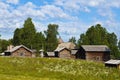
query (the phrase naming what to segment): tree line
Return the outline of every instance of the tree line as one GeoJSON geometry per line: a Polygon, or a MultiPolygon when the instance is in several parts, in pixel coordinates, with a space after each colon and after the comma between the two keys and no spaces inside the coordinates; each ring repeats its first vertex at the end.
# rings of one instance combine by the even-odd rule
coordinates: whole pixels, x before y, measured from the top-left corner
{"type": "Polygon", "coordinates": [[[50,24],[49,23],[48,28],[45,32],[44,30],[44,34],[43,32],[38,32],[36,31],[34,23],[32,22],[32,18],[27,18],[24,23],[22,28],[16,28],[14,32],[13,38],[9,40],[6,40],[0,39],[0,45],[2,45],[0,51],[0,52],[4,52],[7,48],[7,46],[11,44],[15,46],[22,45],[20,44],[24,45],[29,48],[37,51],[37,54],[41,48],[42,49],[46,51],[52,51],[57,47],[58,43],[57,37],[58,33],[58,25],[56,24],[50,24]]]}
{"type": "MultiPolygon", "coordinates": [[[[8,40],[6,40],[0,39],[0,52],[1,52],[5,51],[8,45],[13,44],[15,46],[20,45],[22,44],[31,49],[33,49],[37,50],[38,53],[40,49],[42,49],[46,51],[51,51],[55,50],[56,46],[57,48],[58,42],[57,35],[59,35],[58,28],[60,27],[56,24],[50,24],[48,25],[48,29],[46,31],[42,32],[38,32],[36,31],[34,23],[32,22],[32,18],[27,18],[24,23],[22,28],[19,28],[15,29],[14,34],[12,39],[8,40]]],[[[78,49],[80,46],[81,45],[105,45],[109,46],[109,47],[111,50],[111,57],[114,58],[120,58],[120,39],[119,42],[116,35],[113,31],[113,33],[109,33],[106,29],[99,24],[95,24],[97,25],[92,26],[89,28],[88,29],[85,33],[80,34],[80,36],[78,40],[76,40],[76,38],[74,36],[69,39],[69,42],[72,42],[76,44],[78,49]]]]}
{"type": "Polygon", "coordinates": [[[95,24],[97,25],[92,26],[89,28],[88,29],[86,32],[81,34],[78,40],[78,42],[75,38],[75,37],[70,38],[69,41],[70,42],[72,42],[76,44],[78,48],[79,47],[82,45],[107,45],[111,50],[111,58],[116,59],[114,58],[119,59],[120,59],[120,39],[119,41],[115,33],[113,32],[114,33],[109,33],[106,29],[99,24],[95,24]]]}

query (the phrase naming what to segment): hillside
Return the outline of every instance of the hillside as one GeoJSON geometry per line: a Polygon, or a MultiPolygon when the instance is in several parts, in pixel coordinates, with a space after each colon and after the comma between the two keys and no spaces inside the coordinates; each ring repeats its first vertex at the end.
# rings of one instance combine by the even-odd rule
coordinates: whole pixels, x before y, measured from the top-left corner
{"type": "Polygon", "coordinates": [[[0,57],[0,80],[89,80],[119,80],[120,78],[120,70],[112,68],[106,68],[102,63],[98,63],[87,61],[78,60],[60,59],[41,58],[22,58],[4,57],[0,57]]]}

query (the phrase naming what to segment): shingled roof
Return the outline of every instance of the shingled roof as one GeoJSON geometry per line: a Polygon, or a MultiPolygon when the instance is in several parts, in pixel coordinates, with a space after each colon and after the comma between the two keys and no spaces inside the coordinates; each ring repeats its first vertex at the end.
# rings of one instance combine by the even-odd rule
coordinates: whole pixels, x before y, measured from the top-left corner
{"type": "Polygon", "coordinates": [[[31,52],[33,52],[33,51],[23,45],[18,45],[20,46],[17,46],[9,50],[5,51],[6,52],[13,52],[22,47],[31,52]]]}
{"type": "Polygon", "coordinates": [[[95,51],[102,52],[100,51],[104,52],[109,51],[111,50],[107,47],[109,46],[103,45],[81,45],[82,48],[86,51],[95,51]]]}
{"type": "Polygon", "coordinates": [[[75,44],[71,42],[67,42],[59,44],[57,48],[56,47],[55,51],[59,51],[58,52],[66,48],[66,49],[70,50],[75,48],[75,44]]]}
{"type": "Polygon", "coordinates": [[[58,51],[59,52],[65,49],[70,51],[71,50],[65,47],[62,48],[58,48],[55,50],[53,51],[58,51]]]}
{"type": "Polygon", "coordinates": [[[110,61],[106,61],[105,64],[120,64],[120,60],[108,60],[110,61]]]}

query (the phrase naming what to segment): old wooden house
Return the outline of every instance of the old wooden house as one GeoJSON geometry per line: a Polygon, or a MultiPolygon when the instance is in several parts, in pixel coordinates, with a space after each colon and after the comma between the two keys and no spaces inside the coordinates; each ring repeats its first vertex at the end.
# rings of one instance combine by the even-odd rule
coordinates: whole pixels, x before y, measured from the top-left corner
{"type": "Polygon", "coordinates": [[[8,47],[8,50],[5,51],[5,56],[9,56],[20,57],[31,57],[35,56],[35,55],[32,50],[31,50],[23,45],[19,45],[21,46],[12,47],[8,47]]]}
{"type": "Polygon", "coordinates": [[[70,58],[71,56],[71,51],[68,49],[64,47],[62,48],[57,48],[55,51],[55,57],[64,58],[70,58]]]}
{"type": "Polygon", "coordinates": [[[57,48],[56,48],[54,52],[55,52],[55,57],[64,58],[71,58],[72,57],[71,52],[71,50],[75,48],[75,44],[71,42],[65,42],[60,44],[59,44],[57,48]]]}
{"type": "Polygon", "coordinates": [[[110,60],[110,49],[105,45],[82,45],[78,51],[77,51],[75,55],[77,59],[83,59],[87,60],[100,61],[106,61],[110,60]]]}
{"type": "Polygon", "coordinates": [[[110,61],[106,61],[105,64],[106,67],[112,67],[119,68],[120,70],[120,60],[108,60],[110,61]]]}

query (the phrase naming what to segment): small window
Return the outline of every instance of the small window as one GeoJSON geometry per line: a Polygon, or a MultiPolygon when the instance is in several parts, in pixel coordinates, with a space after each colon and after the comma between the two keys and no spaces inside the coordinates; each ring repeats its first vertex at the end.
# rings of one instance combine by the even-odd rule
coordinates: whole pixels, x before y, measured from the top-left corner
{"type": "Polygon", "coordinates": [[[100,56],[97,56],[96,59],[98,61],[100,61],[101,57],[100,59],[100,56]]]}
{"type": "Polygon", "coordinates": [[[24,56],[24,53],[20,53],[20,56],[24,56]]]}

